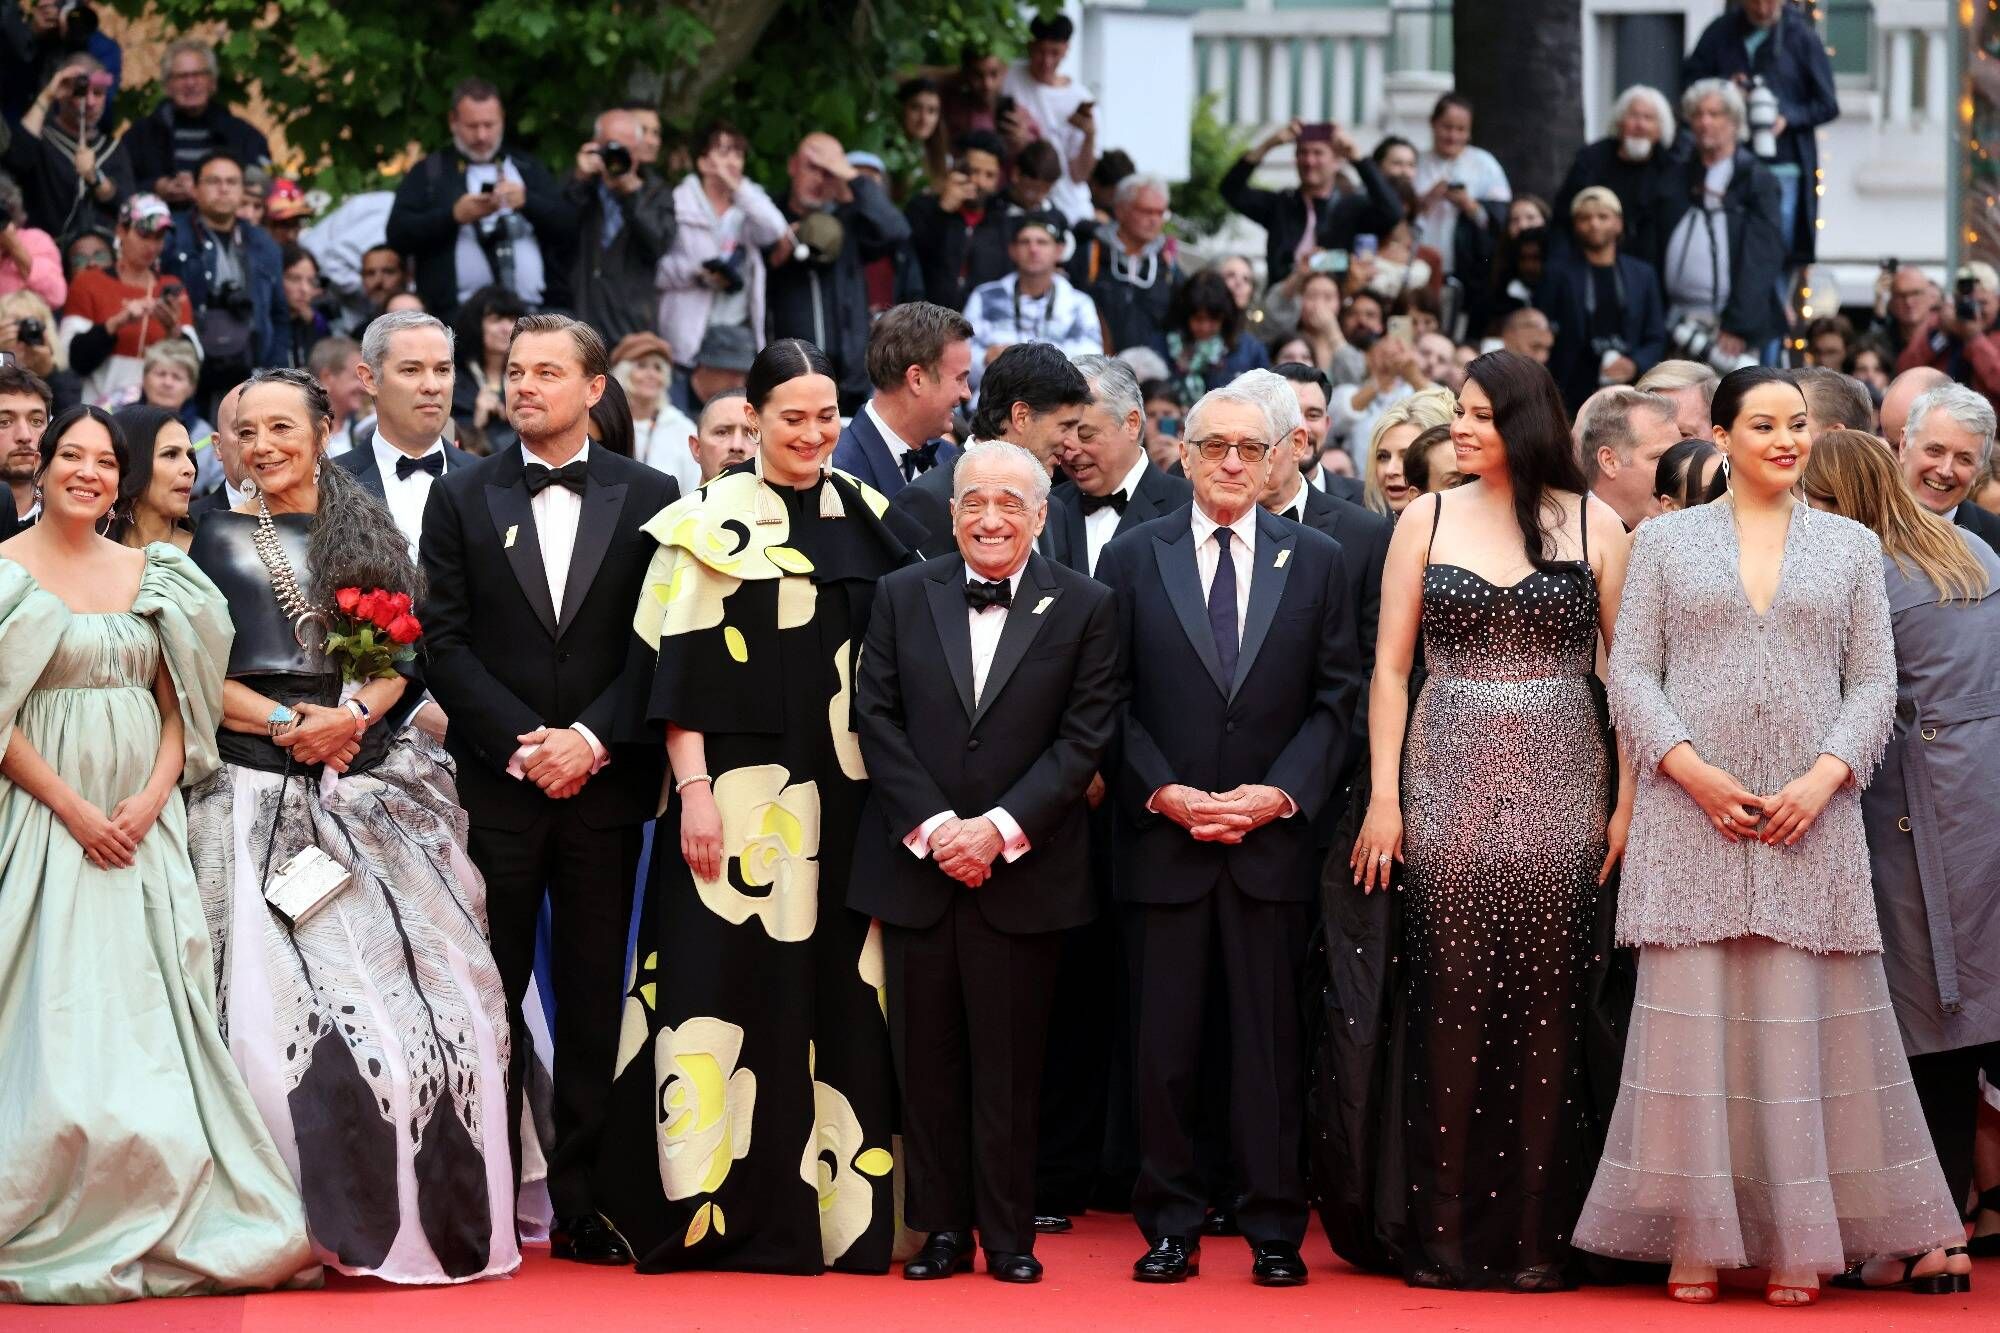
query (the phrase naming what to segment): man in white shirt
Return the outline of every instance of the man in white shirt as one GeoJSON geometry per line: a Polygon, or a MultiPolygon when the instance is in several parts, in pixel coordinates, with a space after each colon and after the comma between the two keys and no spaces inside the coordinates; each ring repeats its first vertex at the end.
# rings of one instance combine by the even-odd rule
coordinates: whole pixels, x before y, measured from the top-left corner
{"type": "Polygon", "coordinates": [[[1044,213],[1010,218],[1009,254],[1016,272],[974,288],[963,313],[972,326],[970,382],[975,392],[981,387],[987,367],[1010,346],[1026,343],[1051,343],[1073,356],[1106,350],[1096,303],[1077,290],[1058,269],[1065,237],[1058,225],[1044,213]]]}
{"type": "Polygon", "coordinates": [[[954,411],[970,400],[972,326],[960,312],[930,302],[916,301],[896,305],[876,320],[870,332],[865,363],[873,394],[842,431],[834,451],[833,466],[863,480],[892,501],[906,485],[937,466],[948,470],[959,453],[950,439],[954,411]]]}
{"type": "MultiPolygon", "coordinates": [[[[1109,590],[1033,551],[1047,511],[1048,479],[1039,457],[1014,443],[972,443],[954,471],[953,552],[881,579],[855,686],[854,714],[871,780],[847,905],[882,922],[890,1032],[904,1103],[905,1218],[929,1240],[903,1272],[910,1279],[944,1278],[971,1268],[975,1230],[995,1279],[1026,1284],[1043,1272],[1033,1255],[1037,1116],[1045,1047],[1066,931],[1095,916],[1084,792],[1112,735],[1117,671],[1115,607],[1109,590]]],[[[1064,1023],[1096,1016],[1064,1012],[1064,1023]]]]}
{"type": "Polygon", "coordinates": [[[1032,19],[1027,59],[1011,67],[1002,84],[1002,98],[1011,97],[1032,118],[1042,138],[1056,147],[1064,165],[1064,174],[1050,194],[1049,203],[1071,224],[1095,218],[1088,182],[1097,160],[1094,99],[1088,88],[1059,72],[1075,30],[1067,14],[1032,19]]]}

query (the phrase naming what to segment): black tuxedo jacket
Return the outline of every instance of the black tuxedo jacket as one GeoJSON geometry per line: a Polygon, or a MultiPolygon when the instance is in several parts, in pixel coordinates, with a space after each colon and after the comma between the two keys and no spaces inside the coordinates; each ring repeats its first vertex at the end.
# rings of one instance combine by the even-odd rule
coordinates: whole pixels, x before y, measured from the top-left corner
{"type": "Polygon", "coordinates": [[[1307,481],[1313,490],[1326,492],[1355,504],[1361,504],[1365,494],[1365,486],[1358,478],[1340,474],[1329,473],[1323,467],[1315,467],[1307,476],[1307,481]]]}
{"type": "MultiPolygon", "coordinates": [[[[884,516],[885,525],[908,547],[928,559],[957,551],[951,523],[950,504],[953,492],[953,468],[933,467],[895,493],[884,516]]],[[[1042,548],[1045,554],[1047,535],[1045,531],[1042,548]]]]}
{"type": "Polygon", "coordinates": [[[1315,894],[1313,819],[1334,788],[1343,767],[1362,672],[1339,545],[1312,529],[1259,510],[1248,604],[1234,679],[1221,677],[1194,548],[1190,504],[1114,540],[1101,555],[1097,576],[1117,593],[1124,691],[1116,796],[1120,828],[1114,892],[1123,902],[1182,904],[1203,898],[1226,872],[1245,893],[1270,901],[1307,901],[1315,894]],[[1274,785],[1295,800],[1299,812],[1255,830],[1237,845],[1195,841],[1181,826],[1145,808],[1155,791],[1172,783],[1221,792],[1245,783],[1274,785]]]}
{"type": "Polygon", "coordinates": [[[2000,551],[2000,518],[1979,507],[1969,498],[1960,503],[1952,518],[1956,525],[1977,535],[1996,551],[2000,551]]]}
{"type": "Polygon", "coordinates": [[[1117,627],[1112,595],[1102,584],[1031,553],[976,707],[963,558],[955,553],[888,574],[879,581],[855,690],[855,716],[871,784],[849,888],[848,906],[894,925],[924,929],[940,920],[957,894],[971,892],[982,915],[995,930],[1016,934],[1059,930],[1087,922],[1096,913],[1089,871],[1086,790],[1111,739],[1118,700],[1117,627]],[[1031,849],[1012,865],[997,859],[986,884],[969,891],[901,841],[928,818],[947,809],[971,819],[997,806],[1005,809],[1027,836],[1031,849]]]}
{"type": "Polygon", "coordinates": [[[219,486],[206,494],[196,498],[191,502],[188,515],[189,524],[197,527],[206,516],[213,512],[226,510],[230,508],[226,485],[219,486]]]}
{"type": "MultiPolygon", "coordinates": [[[[899,464],[892,459],[888,445],[865,411],[857,410],[843,429],[836,443],[833,465],[867,482],[886,497],[892,500],[909,484],[899,464]]],[[[948,479],[960,450],[950,440],[939,441],[937,460],[929,471],[943,471],[948,479]]]]}
{"type": "Polygon", "coordinates": [[[541,812],[549,800],[532,782],[507,776],[506,768],[524,732],[583,723],[611,751],[611,762],[570,799],[585,824],[602,829],[651,819],[659,796],[663,747],[616,742],[634,713],[644,683],[631,622],[656,543],[640,526],[678,497],[675,479],[593,443],[588,455],[588,479],[562,607],[552,606],[518,444],[470,468],[451,467],[430,489],[420,555],[430,587],[424,609],[430,690],[451,720],[446,745],[458,763],[461,798],[473,825],[516,828],[541,812]]]}
{"type": "MultiPolygon", "coordinates": [[[[372,432],[370,442],[336,456],[334,462],[344,468],[377,498],[385,498],[385,490],[372,444],[372,432]]],[[[446,475],[483,461],[477,456],[460,449],[447,442],[444,446],[445,470],[446,475]]]]}
{"type": "MultiPolygon", "coordinates": [[[[1048,539],[1044,550],[1060,563],[1085,574],[1093,573],[1088,566],[1088,548],[1080,488],[1066,480],[1052,489],[1046,529],[1048,539]]],[[[1192,501],[1192,486],[1185,478],[1172,476],[1149,461],[1115,530],[1114,538],[1192,501]]]]}
{"type": "MultiPolygon", "coordinates": [[[[1331,537],[1341,546],[1342,560],[1349,573],[1350,605],[1354,611],[1364,684],[1374,665],[1383,569],[1393,529],[1390,520],[1358,504],[1308,486],[1301,489],[1306,498],[1303,524],[1331,537]]],[[[1357,706],[1357,725],[1365,728],[1365,708],[1357,706]]]]}
{"type": "Polygon", "coordinates": [[[17,534],[20,528],[17,508],[12,493],[11,487],[0,486],[0,542],[8,539],[17,534]]]}

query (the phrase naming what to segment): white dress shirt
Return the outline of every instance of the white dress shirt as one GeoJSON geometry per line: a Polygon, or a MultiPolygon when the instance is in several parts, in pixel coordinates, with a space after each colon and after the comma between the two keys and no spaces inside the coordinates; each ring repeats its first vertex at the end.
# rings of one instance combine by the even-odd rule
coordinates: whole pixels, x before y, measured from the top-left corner
{"type": "MultiPolygon", "coordinates": [[[[582,497],[563,485],[548,485],[533,496],[530,503],[554,613],[560,617],[580,516],[582,497]]],[[[579,722],[569,726],[585,739],[594,754],[593,774],[609,762],[608,750],[588,728],[579,722]]],[[[507,772],[518,779],[525,776],[522,765],[539,746],[523,745],[511,758],[507,772]]],[[[524,470],[548,466],[523,447],[524,470]]],[[[568,462],[587,460],[591,443],[587,441],[568,462]]]]}
{"type": "MultiPolygon", "coordinates": [[[[1087,551],[1087,570],[1093,573],[1103,548],[1115,535],[1123,516],[1109,505],[1083,516],[1087,551]]],[[[1148,457],[1142,449],[1136,461],[1113,493],[1124,495],[1129,503],[1148,464],[1148,457]]]]}
{"type": "MultiPolygon", "coordinates": [[[[973,673],[973,696],[976,707],[983,694],[986,679],[1010,612],[1008,608],[991,606],[974,611],[969,605],[966,610],[970,635],[973,673]]],[[[997,806],[984,813],[1003,839],[1002,858],[1010,864],[1031,849],[1023,830],[1008,812],[997,806]]],[[[959,816],[954,811],[946,810],[933,815],[906,836],[904,844],[920,860],[930,856],[930,838],[940,825],[959,816]]],[[[1025,570],[1025,561],[1009,578],[1010,592],[1016,596],[1025,570]]],[[[981,581],[968,565],[965,571],[965,582],[981,581]]]]}
{"type": "Polygon", "coordinates": [[[441,438],[420,455],[408,455],[386,440],[379,428],[370,443],[383,489],[385,501],[398,528],[406,537],[413,560],[417,557],[425,508],[431,488],[436,479],[426,471],[413,471],[406,477],[398,478],[396,461],[405,457],[427,457],[432,454],[444,455],[444,446],[441,438]]]}
{"type": "MultiPolygon", "coordinates": [[[[1247,615],[1255,556],[1257,507],[1253,505],[1229,527],[1233,535],[1230,551],[1236,578],[1236,620],[1239,645],[1247,615]]],[[[1205,604],[1216,573],[1221,546],[1215,536],[1219,525],[1205,513],[1198,503],[1192,508],[1192,528],[1199,577],[1205,604]]]]}
{"type": "Polygon", "coordinates": [[[901,472],[904,458],[912,446],[901,438],[888,424],[875,408],[872,398],[864,404],[863,410],[880,435],[887,449],[892,463],[897,471],[901,472]]]}
{"type": "Polygon", "coordinates": [[[1289,505],[1282,510],[1276,511],[1278,515],[1304,525],[1308,488],[1302,481],[1289,505]]]}

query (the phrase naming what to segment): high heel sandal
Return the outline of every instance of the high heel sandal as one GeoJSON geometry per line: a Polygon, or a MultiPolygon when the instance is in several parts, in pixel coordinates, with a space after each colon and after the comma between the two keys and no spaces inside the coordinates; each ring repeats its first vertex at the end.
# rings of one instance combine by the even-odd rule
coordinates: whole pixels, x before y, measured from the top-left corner
{"type": "Polygon", "coordinates": [[[1765,1289],[1765,1299],[1767,1304],[1780,1308],[1806,1308],[1816,1304],[1821,1291],[1817,1286],[1805,1287],[1767,1282],[1765,1289]],[[1777,1299],[1780,1293],[1801,1293],[1805,1297],[1801,1300],[1777,1299]]]}
{"type": "Polygon", "coordinates": [[[1903,1259],[1903,1275],[1898,1279],[1883,1283],[1869,1283],[1863,1275],[1865,1263],[1858,1263],[1850,1266],[1846,1271],[1830,1280],[1832,1285],[1850,1289],[1877,1291],[1901,1289],[1917,1294],[1943,1295],[1968,1293],[1971,1289],[1971,1274],[1949,1272],[1948,1265],[1950,1257],[1969,1253],[1965,1245],[1944,1248],[1948,1268],[1939,1272],[1919,1276],[1913,1271],[1927,1255],[1919,1255],[1903,1259]]]}
{"type": "Polygon", "coordinates": [[[1696,1304],[1713,1304],[1719,1299],[1719,1278],[1702,1281],[1674,1281],[1670,1279],[1667,1283],[1667,1293],[1670,1299],[1683,1303],[1696,1304]]]}

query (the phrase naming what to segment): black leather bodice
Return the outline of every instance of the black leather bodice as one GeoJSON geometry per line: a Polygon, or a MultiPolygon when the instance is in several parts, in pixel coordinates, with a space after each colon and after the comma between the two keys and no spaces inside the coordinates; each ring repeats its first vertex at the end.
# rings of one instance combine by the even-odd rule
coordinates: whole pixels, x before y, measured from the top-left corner
{"type": "MultiPolygon", "coordinates": [[[[316,646],[310,651],[300,646],[292,622],[278,602],[269,575],[253,544],[259,520],[254,516],[221,510],[205,517],[198,528],[189,556],[222,592],[236,630],[226,674],[232,678],[269,674],[304,675],[326,672],[329,668],[318,649],[316,632],[306,636],[316,646]]],[[[279,514],[272,517],[282,547],[302,588],[309,587],[311,575],[307,561],[308,535],[312,514],[279,514]]]]}

